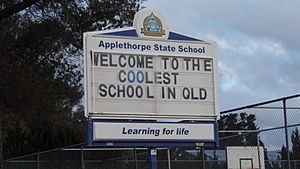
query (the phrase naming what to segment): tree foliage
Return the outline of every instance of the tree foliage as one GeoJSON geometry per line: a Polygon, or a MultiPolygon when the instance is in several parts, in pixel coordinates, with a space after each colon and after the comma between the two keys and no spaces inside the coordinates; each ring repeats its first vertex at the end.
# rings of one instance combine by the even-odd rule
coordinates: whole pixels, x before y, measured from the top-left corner
{"type": "MultiPolygon", "coordinates": [[[[50,1],[46,0],[39,0],[27,8],[10,16],[0,20],[0,75],[1,79],[0,84],[0,88],[1,92],[0,97],[1,123],[0,124],[3,128],[0,141],[0,145],[4,144],[4,157],[8,158],[34,152],[76,143],[83,142],[85,138],[84,133],[85,129],[84,127],[83,108],[81,105],[83,92],[82,87],[82,76],[83,72],[82,59],[82,40],[83,32],[108,29],[127,26],[132,24],[134,14],[140,7],[140,0],[56,0],[50,1]]],[[[15,0],[4,0],[0,2],[0,13],[23,1],[15,0]]]]}
{"type": "MultiPolygon", "coordinates": [[[[219,130],[228,130],[232,131],[239,130],[258,130],[258,128],[255,123],[256,119],[255,115],[251,114],[249,115],[245,113],[241,113],[239,114],[230,114],[222,116],[221,115],[221,119],[218,122],[219,126],[219,130]]],[[[220,133],[220,146],[225,148],[227,146],[253,146],[257,145],[257,133],[251,133],[245,134],[247,133],[232,132],[228,132],[230,133],[220,133]]]]}
{"type": "MultiPolygon", "coordinates": [[[[300,137],[299,132],[297,128],[294,129],[296,130],[293,130],[291,137],[292,146],[291,159],[294,160],[300,160],[300,137]]],[[[298,166],[299,169],[300,165],[300,163],[298,166]]]]}
{"type": "MultiPolygon", "coordinates": [[[[256,124],[256,116],[253,114],[241,113],[239,114],[230,114],[222,116],[220,120],[218,122],[219,126],[219,130],[228,130],[233,132],[225,133],[220,133],[220,148],[224,149],[228,146],[258,146],[258,132],[255,132],[255,131],[259,130],[259,128],[256,124]],[[248,131],[246,132],[242,132],[243,130],[248,131]],[[239,131],[240,132],[235,132],[233,131],[239,131]],[[252,129],[254,132],[251,132],[252,129]]],[[[271,167],[276,165],[274,164],[273,164],[268,161],[268,156],[266,148],[264,151],[264,159],[266,160],[265,164],[265,168],[270,169],[274,169],[277,167],[271,167]]],[[[260,146],[264,147],[264,143],[260,140],[259,141],[259,146],[260,146]]]]}
{"type": "Polygon", "coordinates": [[[298,162],[300,159],[300,136],[298,128],[296,128],[292,131],[291,140],[292,145],[292,149],[291,151],[287,149],[284,145],[282,145],[281,152],[281,160],[284,160],[284,167],[288,167],[288,161],[287,163],[288,157],[288,152],[290,156],[290,160],[294,161],[293,162],[293,168],[300,168],[300,163],[298,162]]]}

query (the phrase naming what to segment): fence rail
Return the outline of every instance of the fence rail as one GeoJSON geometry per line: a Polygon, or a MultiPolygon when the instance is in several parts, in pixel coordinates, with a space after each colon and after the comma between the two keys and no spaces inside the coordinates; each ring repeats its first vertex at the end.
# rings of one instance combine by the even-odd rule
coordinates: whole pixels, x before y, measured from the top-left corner
{"type": "MultiPolygon", "coordinates": [[[[265,169],[300,169],[300,135],[298,131],[300,124],[300,94],[245,106],[221,112],[221,118],[219,122],[219,129],[220,143],[218,147],[179,148],[161,149],[158,150],[158,156],[157,165],[159,169],[229,169],[228,164],[235,162],[229,156],[228,148],[233,147],[257,147],[258,150],[263,146],[263,153],[259,155],[261,152],[257,150],[257,154],[259,164],[258,168],[265,169]]],[[[92,149],[86,148],[84,143],[70,146],[11,159],[5,160],[5,169],[91,169],[131,169],[140,168],[147,169],[149,168],[146,149],[110,149],[109,151],[104,149],[92,149]],[[113,158],[105,159],[109,153],[113,158]]],[[[246,160],[240,163],[241,166],[252,161],[246,160]]]]}

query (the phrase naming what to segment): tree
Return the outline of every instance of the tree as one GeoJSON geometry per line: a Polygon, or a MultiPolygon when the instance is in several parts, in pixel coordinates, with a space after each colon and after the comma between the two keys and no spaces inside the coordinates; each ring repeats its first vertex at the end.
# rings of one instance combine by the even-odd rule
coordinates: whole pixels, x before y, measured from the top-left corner
{"type": "MultiPolygon", "coordinates": [[[[239,114],[232,114],[221,116],[221,118],[218,122],[219,126],[219,130],[232,130],[230,131],[239,130],[245,130],[249,131],[246,133],[233,132],[227,133],[220,133],[220,147],[224,149],[228,146],[258,146],[258,133],[256,132],[255,131],[259,129],[256,124],[256,116],[253,114],[241,113],[239,114]],[[249,132],[250,131],[248,130],[253,130],[254,132],[249,132]]],[[[264,160],[268,161],[268,157],[266,149],[264,152],[264,160]]],[[[265,164],[266,169],[267,168],[272,168],[271,164],[267,161],[265,164]]],[[[264,147],[264,143],[260,140],[259,141],[259,145],[263,147],[264,147]]]]}
{"type": "Polygon", "coordinates": [[[282,144],[281,153],[282,167],[287,168],[288,168],[288,162],[287,161],[288,157],[288,153],[286,152],[288,152],[287,148],[283,145],[282,144]]]}
{"type": "MultiPolygon", "coordinates": [[[[81,105],[83,92],[82,89],[82,38],[83,32],[114,28],[132,24],[134,14],[140,7],[141,0],[130,0],[126,1],[120,0],[104,0],[100,1],[96,0],[52,0],[54,1],[41,0],[26,8],[22,11],[0,20],[0,75],[1,79],[0,84],[0,160],[0,169],[3,168],[3,151],[5,159],[16,156],[84,141],[84,123],[82,115],[83,109],[81,105]]],[[[18,1],[4,0],[0,2],[1,12],[11,6],[25,1],[18,1]]]]}
{"type": "MultiPolygon", "coordinates": [[[[299,128],[295,128],[292,132],[291,139],[292,144],[292,148],[291,152],[283,145],[282,144],[281,153],[281,160],[285,161],[283,163],[284,167],[287,167],[288,165],[288,161],[287,163],[288,157],[288,151],[290,154],[290,160],[294,160],[296,161],[300,160],[300,135],[298,129],[299,128]]],[[[297,168],[300,168],[300,164],[299,163],[295,163],[296,164],[292,166],[294,167],[297,168]]]]}
{"type": "Polygon", "coordinates": [[[38,1],[39,0],[23,0],[23,1],[15,3],[16,4],[11,4],[6,7],[5,6],[6,5],[2,4],[0,5],[4,6],[4,7],[1,8],[0,15],[0,21],[12,15],[25,9],[29,7],[38,1]]]}
{"type": "Polygon", "coordinates": [[[291,136],[292,148],[292,152],[291,156],[293,160],[300,160],[300,137],[299,132],[297,128],[295,128],[295,131],[294,129],[291,136]]]}
{"type": "MultiPolygon", "coordinates": [[[[222,116],[221,115],[221,119],[218,122],[219,126],[219,130],[228,130],[232,131],[237,130],[258,130],[258,128],[255,123],[256,119],[255,115],[251,114],[249,115],[245,113],[241,113],[239,114],[230,114],[222,116]]],[[[227,146],[256,146],[257,144],[257,133],[243,133],[239,135],[241,133],[237,132],[233,132],[229,133],[220,133],[220,146],[224,148],[227,146]]],[[[261,141],[261,145],[263,145],[262,143],[261,141]]]]}
{"type": "MultiPolygon", "coordinates": [[[[294,128],[296,129],[292,131],[291,140],[292,144],[291,159],[292,160],[299,161],[300,159],[300,137],[299,133],[298,128],[294,128]]],[[[300,168],[300,163],[298,162],[296,163],[294,163],[296,164],[292,166],[295,166],[295,168],[300,168]]]]}

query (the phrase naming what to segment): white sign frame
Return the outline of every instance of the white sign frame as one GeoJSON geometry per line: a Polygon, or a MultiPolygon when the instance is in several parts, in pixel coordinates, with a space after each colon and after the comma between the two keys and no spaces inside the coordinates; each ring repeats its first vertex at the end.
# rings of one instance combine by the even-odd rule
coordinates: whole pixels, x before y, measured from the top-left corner
{"type": "MultiPolygon", "coordinates": [[[[84,74],[85,84],[84,88],[85,94],[85,116],[94,119],[149,119],[153,120],[166,119],[189,120],[216,121],[219,117],[219,98],[217,62],[216,43],[212,41],[194,40],[179,40],[173,39],[166,40],[164,36],[162,39],[144,36],[140,37],[112,35],[115,32],[123,32],[135,30],[138,32],[137,28],[131,28],[120,29],[109,31],[102,31],[88,32],[84,33],[84,39],[83,43],[84,51],[84,74]],[[213,69],[211,75],[212,85],[207,87],[212,88],[212,93],[210,93],[211,100],[197,103],[193,102],[192,104],[179,102],[173,102],[169,101],[163,108],[159,107],[160,100],[155,99],[149,104],[146,100],[144,105],[148,105],[152,104],[154,108],[150,111],[144,111],[147,106],[143,106],[143,104],[134,104],[137,100],[130,102],[126,101],[123,103],[129,106],[120,108],[124,111],[114,111],[114,107],[122,105],[122,100],[115,101],[111,99],[111,101],[98,105],[97,99],[95,99],[99,89],[95,89],[95,87],[91,87],[91,83],[95,84],[95,65],[92,69],[90,58],[94,58],[95,52],[114,54],[129,54],[141,56],[162,57],[187,58],[208,59],[212,60],[212,65],[213,69]],[[104,46],[100,46],[100,40],[104,43],[112,43],[116,42],[120,43],[124,43],[128,42],[132,44],[145,45],[151,46],[151,50],[130,49],[110,48],[104,48],[104,46]],[[155,44],[174,47],[175,51],[160,51],[154,50],[155,44]],[[196,52],[179,52],[180,45],[181,47],[191,49],[201,49],[196,52]],[[106,105],[112,108],[112,110],[105,109],[105,112],[102,108],[106,106],[106,105]],[[138,110],[132,108],[132,107],[138,105],[138,110]],[[214,105],[207,106],[208,102],[214,105]]],[[[167,29],[168,35],[176,32],[167,29]]],[[[137,23],[136,18],[135,25],[137,23]]],[[[184,36],[186,35],[178,34],[184,36]]]]}

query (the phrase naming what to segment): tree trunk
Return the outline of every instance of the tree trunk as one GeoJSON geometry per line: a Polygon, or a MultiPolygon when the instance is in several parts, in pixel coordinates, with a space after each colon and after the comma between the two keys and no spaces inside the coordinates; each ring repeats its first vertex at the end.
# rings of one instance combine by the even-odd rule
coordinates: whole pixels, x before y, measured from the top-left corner
{"type": "Polygon", "coordinates": [[[6,111],[7,111],[4,105],[4,102],[3,97],[0,97],[0,125],[0,169],[4,169],[4,149],[3,151],[4,145],[4,122],[6,111]]]}
{"type": "Polygon", "coordinates": [[[4,165],[3,150],[3,146],[4,142],[3,139],[4,141],[3,134],[4,136],[3,129],[3,124],[4,120],[3,122],[4,117],[4,113],[3,110],[4,112],[3,108],[2,111],[0,108],[0,169],[4,169],[4,165]]]}

